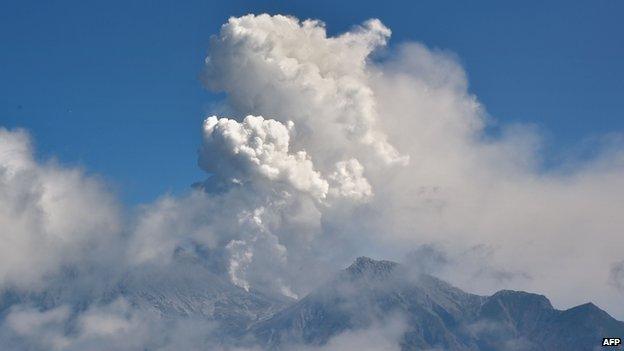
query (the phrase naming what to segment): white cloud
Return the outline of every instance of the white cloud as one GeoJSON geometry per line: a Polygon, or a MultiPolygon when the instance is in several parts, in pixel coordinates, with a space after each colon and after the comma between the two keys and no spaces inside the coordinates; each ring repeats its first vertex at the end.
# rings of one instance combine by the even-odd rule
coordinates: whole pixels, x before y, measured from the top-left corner
{"type": "Polygon", "coordinates": [[[41,285],[41,279],[48,274],[57,273],[65,265],[75,264],[79,262],[104,260],[113,253],[106,252],[110,243],[114,240],[120,229],[120,220],[115,202],[103,185],[97,180],[84,175],[80,170],[64,168],[53,163],[39,164],[33,159],[32,150],[28,136],[23,132],[0,129],[0,211],[0,286],[35,287],[41,285]]]}
{"type": "Polygon", "coordinates": [[[364,329],[353,330],[349,330],[332,337],[325,345],[319,346],[288,345],[289,349],[300,351],[348,351],[352,350],[369,351],[398,351],[402,350],[401,345],[403,334],[407,329],[407,325],[404,319],[399,316],[392,316],[383,321],[383,323],[376,323],[364,329]]]}
{"type": "Polygon", "coordinates": [[[372,196],[373,194],[372,188],[368,181],[363,174],[364,169],[357,159],[349,159],[351,160],[336,162],[336,170],[329,177],[332,185],[330,191],[330,193],[337,197],[343,197],[358,200],[364,200],[372,196]]]}
{"type": "Polygon", "coordinates": [[[371,20],[349,32],[337,37],[328,37],[323,24],[318,21],[309,20],[301,22],[293,17],[265,15],[251,15],[230,19],[221,29],[220,34],[211,40],[209,56],[206,60],[206,71],[205,78],[210,89],[226,91],[232,109],[240,115],[251,114],[269,116],[281,122],[293,121],[297,127],[298,136],[294,146],[299,150],[303,144],[307,152],[320,163],[321,171],[327,166],[351,157],[366,153],[374,153],[378,161],[388,163],[408,161],[388,141],[383,132],[376,127],[379,118],[372,89],[368,83],[370,76],[367,57],[373,50],[384,45],[391,31],[377,20],[371,20]]]}
{"type": "Polygon", "coordinates": [[[622,209],[621,199],[624,182],[624,166],[621,146],[607,148],[595,159],[543,170],[540,164],[542,148],[539,135],[534,128],[519,126],[506,127],[500,138],[487,137],[483,128],[487,121],[482,108],[466,90],[465,73],[446,54],[430,51],[419,45],[410,44],[399,50],[399,55],[379,68],[383,73],[376,81],[376,93],[379,109],[384,111],[391,141],[411,156],[412,165],[404,171],[399,171],[389,186],[380,188],[379,183],[372,182],[379,197],[386,201],[375,206],[383,212],[377,225],[380,231],[385,228],[385,239],[400,246],[433,243],[441,243],[457,261],[444,275],[456,284],[475,292],[488,293],[504,287],[546,293],[558,307],[566,307],[592,300],[617,315],[624,313],[618,302],[623,297],[608,284],[609,267],[622,256],[624,241],[618,236],[624,223],[616,214],[622,209]],[[466,253],[474,247],[485,247],[489,251],[487,258],[466,261],[466,253]],[[515,273],[506,281],[482,274],[484,265],[493,271],[515,273]]]}
{"type": "Polygon", "coordinates": [[[208,118],[204,123],[204,145],[201,153],[200,166],[207,171],[213,173],[231,183],[249,182],[259,178],[277,182],[284,182],[297,190],[310,193],[315,198],[324,199],[328,190],[328,184],[314,168],[313,164],[304,150],[294,153],[289,151],[291,122],[285,125],[275,120],[266,120],[262,117],[248,116],[240,123],[234,120],[225,118],[218,119],[214,116],[208,118]]]}
{"type": "Polygon", "coordinates": [[[402,45],[386,59],[373,63],[369,58],[370,52],[384,45],[390,32],[378,22],[370,21],[348,33],[328,38],[322,23],[279,16],[248,16],[229,20],[211,42],[205,77],[210,88],[227,92],[230,110],[240,114],[262,114],[284,123],[295,122],[289,142],[291,149],[304,151],[322,177],[328,181],[329,193],[368,194],[364,203],[353,201],[346,208],[339,206],[316,206],[321,219],[309,248],[329,247],[339,242],[343,253],[332,258],[338,262],[358,252],[396,259],[422,244],[435,244],[444,249],[460,273],[454,274],[450,268],[440,274],[473,292],[488,293],[504,287],[541,292],[553,298],[556,306],[565,307],[591,300],[621,316],[621,294],[609,282],[610,266],[621,260],[624,241],[618,236],[624,226],[620,217],[623,179],[622,146],[613,146],[594,159],[543,169],[540,156],[543,142],[535,126],[502,126],[501,137],[488,136],[485,129],[490,121],[484,108],[469,91],[465,72],[451,54],[412,43],[402,45]],[[353,158],[359,165],[348,175],[345,167],[353,158]],[[340,178],[344,186],[335,184],[340,178]]]}
{"type": "Polygon", "coordinates": [[[106,304],[92,305],[85,310],[72,313],[71,307],[64,305],[48,310],[42,310],[29,306],[17,305],[10,310],[0,330],[0,342],[5,346],[17,350],[58,350],[69,351],[88,350],[92,351],[113,349],[123,351],[148,350],[203,350],[207,349],[223,350],[217,343],[213,344],[210,336],[214,329],[214,324],[203,320],[186,319],[176,320],[166,320],[151,312],[134,308],[125,300],[119,299],[106,304]]]}

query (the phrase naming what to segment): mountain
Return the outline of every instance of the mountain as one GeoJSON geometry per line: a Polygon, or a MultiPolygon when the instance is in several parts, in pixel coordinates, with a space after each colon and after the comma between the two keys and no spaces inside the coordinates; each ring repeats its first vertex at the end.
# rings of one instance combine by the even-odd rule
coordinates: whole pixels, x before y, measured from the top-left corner
{"type": "Polygon", "coordinates": [[[227,275],[218,274],[199,259],[176,256],[174,260],[166,265],[141,267],[109,279],[87,280],[71,271],[65,272],[52,280],[45,291],[23,291],[12,289],[0,292],[0,326],[6,313],[15,305],[33,306],[40,310],[48,310],[61,306],[68,306],[75,311],[84,311],[91,305],[107,304],[121,298],[139,310],[148,312],[167,320],[202,320],[214,323],[216,329],[210,337],[218,336],[221,342],[228,343],[243,336],[250,324],[268,318],[294,302],[291,298],[269,294],[252,289],[248,291],[233,284],[227,275]]]}
{"type": "MultiPolygon", "coordinates": [[[[87,280],[69,271],[44,292],[27,293],[9,290],[0,295],[0,322],[13,305],[24,304],[46,310],[62,305],[69,305],[76,311],[85,310],[89,305],[110,302],[122,297],[137,309],[154,312],[163,319],[217,322],[209,337],[226,346],[259,347],[268,350],[297,350],[326,345],[339,335],[355,335],[360,338],[365,332],[381,327],[393,329],[392,343],[399,345],[402,350],[487,351],[504,351],[601,350],[602,337],[624,337],[624,323],[616,320],[590,302],[564,311],[556,310],[545,296],[525,292],[504,290],[487,297],[467,293],[439,279],[390,261],[380,261],[362,257],[305,297],[297,301],[254,290],[247,291],[232,284],[229,278],[196,258],[179,257],[170,265],[143,267],[99,283],[110,287],[105,289],[93,288],[98,280],[87,280]]],[[[353,348],[341,346],[340,351],[353,348]]]]}
{"type": "Polygon", "coordinates": [[[223,336],[234,337],[242,335],[250,324],[267,318],[292,303],[292,299],[280,296],[274,296],[253,290],[247,291],[231,283],[229,277],[216,274],[209,269],[196,262],[181,262],[177,261],[174,267],[143,269],[136,274],[128,274],[116,287],[117,293],[138,308],[158,313],[164,318],[186,318],[190,317],[216,321],[221,328],[223,336]]]}
{"type": "Polygon", "coordinates": [[[285,350],[296,344],[323,345],[333,337],[345,331],[364,330],[378,323],[385,324],[398,316],[405,321],[405,331],[400,339],[401,350],[517,350],[535,351],[540,350],[590,350],[599,349],[603,337],[624,337],[624,323],[614,319],[593,304],[586,304],[563,311],[554,309],[549,300],[545,296],[523,292],[504,290],[489,296],[480,296],[464,292],[430,275],[414,273],[407,267],[388,261],[378,261],[361,256],[350,266],[330,281],[309,295],[265,320],[252,324],[251,331],[268,349],[285,350]]]}

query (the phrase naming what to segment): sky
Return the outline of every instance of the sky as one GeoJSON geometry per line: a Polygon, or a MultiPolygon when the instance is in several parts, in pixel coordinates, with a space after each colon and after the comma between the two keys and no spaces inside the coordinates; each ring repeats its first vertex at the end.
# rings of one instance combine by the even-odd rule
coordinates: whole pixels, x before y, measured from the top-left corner
{"type": "Polygon", "coordinates": [[[313,2],[245,1],[214,2],[206,1],[114,1],[100,2],[66,1],[43,2],[27,1],[4,1],[0,6],[0,126],[25,128],[33,137],[40,158],[56,157],[62,164],[81,167],[104,178],[127,204],[147,203],[167,192],[177,194],[187,192],[191,183],[205,178],[197,166],[197,150],[201,144],[199,126],[224,96],[206,91],[200,80],[210,38],[229,17],[262,12],[291,14],[301,18],[318,18],[325,22],[329,34],[341,33],[369,18],[378,18],[393,31],[389,46],[393,47],[405,41],[418,41],[433,49],[453,54],[467,72],[470,92],[476,95],[494,121],[493,125],[518,122],[536,124],[548,147],[543,151],[546,164],[555,163],[571,150],[588,153],[587,139],[624,129],[624,27],[621,19],[624,3],[617,1],[572,2],[559,1],[545,2],[532,1],[512,4],[495,1],[467,2],[441,1],[384,2],[362,1],[317,1],[313,2]]]}
{"type": "MultiPolygon", "coordinates": [[[[505,288],[547,295],[557,309],[566,309],[591,301],[617,318],[624,319],[624,216],[624,129],[622,125],[622,31],[615,2],[593,2],[590,8],[527,4],[518,8],[485,3],[462,8],[441,2],[404,5],[362,3],[231,3],[219,7],[206,3],[54,4],[23,3],[1,5],[0,34],[2,41],[0,99],[0,291],[26,297],[12,304],[0,328],[0,345],[6,338],[35,349],[94,349],[101,337],[122,342],[135,326],[144,331],[138,345],[184,340],[188,318],[177,316],[171,329],[131,300],[147,291],[187,289],[189,296],[208,282],[215,288],[251,297],[257,293],[279,300],[303,298],[359,256],[403,262],[418,273],[430,273],[466,291],[487,296],[505,288]],[[47,294],[60,294],[48,305],[47,294]]],[[[201,341],[208,324],[189,331],[201,341]]]]}

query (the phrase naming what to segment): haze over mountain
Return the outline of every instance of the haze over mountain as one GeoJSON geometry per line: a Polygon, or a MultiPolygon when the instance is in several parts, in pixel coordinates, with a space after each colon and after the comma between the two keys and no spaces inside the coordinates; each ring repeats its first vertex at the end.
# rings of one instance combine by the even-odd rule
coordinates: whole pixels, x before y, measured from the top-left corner
{"type": "Polygon", "coordinates": [[[401,350],[584,350],[601,349],[602,337],[624,334],[624,322],[618,321],[590,302],[564,311],[556,310],[545,296],[518,291],[502,290],[490,296],[480,296],[464,292],[430,275],[410,272],[408,268],[389,261],[379,261],[361,257],[335,278],[301,300],[252,327],[254,334],[272,349],[288,350],[297,344],[325,345],[334,337],[343,333],[391,324],[398,319],[404,332],[394,335],[401,350]]]}
{"type": "MultiPolygon", "coordinates": [[[[69,306],[64,323],[70,330],[78,326],[81,311],[90,311],[89,304],[118,304],[122,310],[132,305],[133,314],[149,315],[164,326],[174,326],[184,320],[194,338],[205,339],[205,347],[221,347],[225,349],[308,350],[318,348],[324,350],[469,350],[473,351],[508,350],[599,350],[603,337],[624,335],[624,322],[618,321],[590,302],[564,311],[556,310],[545,296],[518,291],[502,290],[490,296],[480,296],[464,292],[439,279],[390,261],[379,261],[360,256],[347,268],[298,301],[286,298],[273,298],[257,291],[246,291],[208,270],[198,261],[181,259],[175,272],[157,270],[130,277],[124,277],[91,303],[63,294],[64,290],[42,294],[23,295],[6,292],[0,302],[0,310],[14,320],[12,305],[23,304],[51,311],[64,311],[62,306],[69,306]]],[[[4,345],[36,350],[46,348],[36,340],[24,341],[14,336],[3,340],[4,345]]],[[[167,337],[144,341],[146,350],[167,349],[167,337]]],[[[137,337],[129,332],[125,338],[137,337]]],[[[94,322],[107,323],[106,318],[94,322]]],[[[201,342],[194,346],[201,349],[201,342]]],[[[17,320],[17,324],[29,323],[17,320]]],[[[123,349],[134,349],[125,345],[123,349]]]]}

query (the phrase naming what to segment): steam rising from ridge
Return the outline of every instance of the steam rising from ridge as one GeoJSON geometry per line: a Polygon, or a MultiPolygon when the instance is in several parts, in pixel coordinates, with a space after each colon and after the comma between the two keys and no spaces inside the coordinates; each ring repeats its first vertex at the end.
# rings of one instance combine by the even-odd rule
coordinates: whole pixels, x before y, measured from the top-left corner
{"type": "MultiPolygon", "coordinates": [[[[412,43],[402,44],[390,58],[376,64],[368,59],[372,51],[385,45],[391,31],[374,19],[338,37],[327,37],[323,23],[281,16],[251,15],[229,20],[212,40],[204,78],[211,89],[227,92],[229,110],[240,120],[209,118],[205,126],[228,125],[217,136],[213,129],[205,127],[206,143],[200,156],[212,161],[199,163],[219,180],[240,181],[239,189],[247,189],[263,200],[254,210],[262,209],[260,217],[281,218],[262,228],[277,237],[283,262],[314,265],[301,257],[311,250],[331,260],[346,262],[357,252],[399,258],[424,244],[448,258],[445,265],[435,266],[435,272],[468,289],[486,294],[504,286],[543,292],[564,306],[579,303],[592,296],[602,303],[615,307],[621,296],[608,283],[612,265],[621,260],[624,241],[618,236],[624,222],[617,214],[622,208],[624,177],[621,146],[616,145],[592,160],[578,163],[571,171],[542,171],[540,164],[541,140],[533,128],[520,125],[504,127],[501,138],[486,137],[487,117],[477,98],[468,92],[465,73],[452,56],[412,43]],[[252,122],[270,125],[274,135],[279,129],[280,142],[270,133],[244,132],[252,122]],[[292,212],[292,206],[276,207],[276,202],[306,202],[306,213],[292,212]],[[321,254],[330,245],[340,245],[344,255],[321,254]],[[283,222],[294,217],[303,222],[296,226],[283,230],[283,222]],[[301,232],[307,233],[306,238],[296,239],[301,232]],[[245,117],[248,113],[264,117],[245,117]]],[[[285,277],[295,291],[302,291],[299,284],[285,277]]]]}

